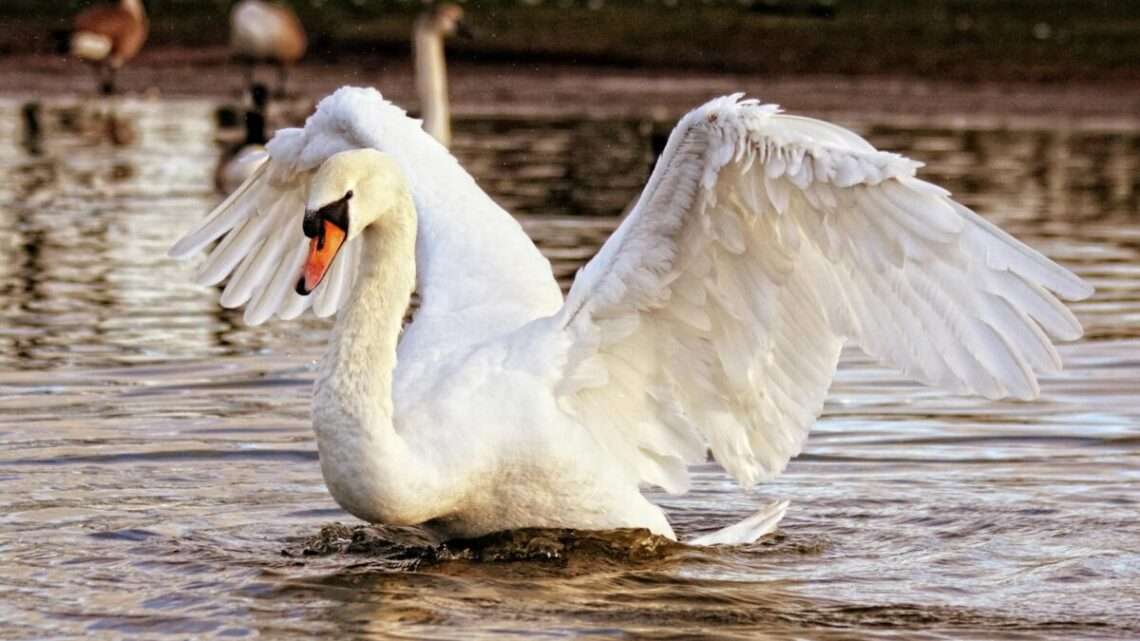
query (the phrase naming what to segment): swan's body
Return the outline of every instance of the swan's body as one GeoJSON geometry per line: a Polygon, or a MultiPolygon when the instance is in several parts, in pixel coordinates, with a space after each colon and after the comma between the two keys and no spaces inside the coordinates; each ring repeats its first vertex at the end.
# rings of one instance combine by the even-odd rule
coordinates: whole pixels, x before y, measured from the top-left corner
{"type": "MultiPolygon", "coordinates": [[[[640,495],[639,485],[655,484],[677,494],[688,490],[687,465],[705,460],[707,450],[743,485],[771,479],[798,453],[821,407],[845,340],[922,380],[991,397],[1037,395],[1035,371],[1056,371],[1061,363],[1049,338],[1075,339],[1081,327],[1057,297],[1078,299],[1092,292],[1081,280],[948,198],[945,192],[913,177],[918,163],[876,150],[855,134],[827,123],[777,114],[775,108],[732,97],[711,101],[679,122],[636,208],[579,275],[564,302],[547,262],[513,219],[493,202],[443,148],[375,91],[344,88],[322,102],[303,130],[280,131],[269,144],[270,161],[171,252],[188,256],[229,231],[203,267],[199,279],[212,284],[233,273],[221,303],[246,306],[247,322],[296,317],[310,304],[318,315],[339,314],[315,390],[313,412],[323,475],[337,503],[366,521],[428,525],[456,537],[526,526],[605,528],[634,526],[673,536],[663,512],[640,495]],[[423,304],[401,337],[400,326],[414,286],[423,304]]],[[[704,539],[703,543],[751,541],[773,527],[784,506],[779,506],[704,539]]]]}
{"type": "Polygon", "coordinates": [[[451,129],[444,47],[444,38],[456,34],[467,34],[462,8],[454,4],[444,3],[421,14],[414,24],[413,43],[416,86],[425,130],[444,146],[450,146],[451,129]]]}
{"type": "Polygon", "coordinates": [[[135,57],[145,42],[148,34],[148,20],[141,0],[121,0],[116,3],[98,4],[83,11],[75,17],[70,40],[70,50],[73,55],[95,66],[100,77],[100,89],[105,94],[114,94],[116,73],[126,62],[135,57]]]}
{"type": "Polygon", "coordinates": [[[292,9],[285,5],[265,0],[240,0],[230,11],[230,47],[234,56],[246,65],[247,83],[252,85],[254,81],[254,66],[259,63],[269,63],[277,66],[279,75],[278,93],[284,94],[286,89],[287,70],[304,56],[307,48],[307,36],[299,19],[292,9]]]}

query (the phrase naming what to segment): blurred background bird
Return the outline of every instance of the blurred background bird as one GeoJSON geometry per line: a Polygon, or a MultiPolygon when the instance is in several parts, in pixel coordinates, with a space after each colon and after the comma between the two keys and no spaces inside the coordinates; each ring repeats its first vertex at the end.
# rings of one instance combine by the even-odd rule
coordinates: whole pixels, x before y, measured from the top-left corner
{"type": "Polygon", "coordinates": [[[74,18],[68,49],[72,55],[93,65],[96,70],[101,92],[106,95],[114,94],[116,73],[123,64],[135,57],[145,42],[148,34],[148,20],[141,0],[121,0],[117,3],[98,4],[83,11],[74,18]]]}
{"type": "Polygon", "coordinates": [[[269,97],[269,91],[265,85],[255,82],[250,89],[250,103],[244,115],[245,134],[243,140],[230,146],[223,152],[215,172],[215,186],[220,193],[228,194],[242,184],[266,159],[265,145],[268,140],[266,123],[269,97]]]}
{"type": "Polygon", "coordinates": [[[473,33],[465,22],[463,9],[456,4],[444,3],[425,11],[415,22],[413,38],[416,86],[425,130],[443,145],[449,146],[451,138],[450,118],[444,50],[444,39],[453,35],[472,39],[473,33]]]}
{"type": "Polygon", "coordinates": [[[303,25],[292,9],[282,4],[260,0],[242,0],[235,4],[230,13],[230,47],[235,58],[246,65],[246,84],[250,87],[254,85],[256,65],[260,63],[275,65],[278,71],[278,82],[276,93],[280,96],[286,95],[288,69],[304,56],[307,48],[307,38],[303,25]]]}

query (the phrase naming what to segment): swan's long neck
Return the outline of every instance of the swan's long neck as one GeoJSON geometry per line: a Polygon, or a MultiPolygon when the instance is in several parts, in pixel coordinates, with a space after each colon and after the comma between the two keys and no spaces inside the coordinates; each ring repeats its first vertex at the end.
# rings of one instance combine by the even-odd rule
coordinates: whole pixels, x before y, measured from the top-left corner
{"type": "Polygon", "coordinates": [[[449,146],[451,137],[443,38],[430,17],[425,16],[416,21],[414,33],[414,49],[416,82],[426,131],[445,146],[449,146]]]}
{"type": "Polygon", "coordinates": [[[413,452],[395,426],[391,385],[396,364],[396,348],[403,318],[415,284],[415,255],[416,221],[412,201],[405,195],[400,210],[378,224],[367,227],[361,234],[363,254],[352,296],[339,314],[328,349],[322,362],[314,396],[313,414],[322,471],[331,494],[344,509],[365,520],[392,524],[420,522],[420,511],[433,508],[425,498],[438,478],[421,456],[413,452]]]}
{"type": "Polygon", "coordinates": [[[328,350],[322,362],[318,395],[324,387],[368,404],[366,408],[373,415],[391,419],[391,376],[396,364],[396,347],[404,314],[408,306],[415,281],[414,242],[416,230],[413,218],[408,223],[375,225],[364,230],[361,235],[363,252],[354,290],[336,322],[328,350]]]}

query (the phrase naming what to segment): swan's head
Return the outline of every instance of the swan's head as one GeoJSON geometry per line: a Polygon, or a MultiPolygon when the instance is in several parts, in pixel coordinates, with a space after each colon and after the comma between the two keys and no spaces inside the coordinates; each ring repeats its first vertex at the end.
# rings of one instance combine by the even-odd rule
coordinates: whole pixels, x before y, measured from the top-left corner
{"type": "Polygon", "coordinates": [[[335,154],[322,163],[311,181],[303,224],[304,235],[310,239],[310,249],[295,290],[302,295],[307,295],[319,285],[343,246],[375,223],[382,220],[408,199],[408,187],[402,171],[392,157],[373,149],[355,149],[335,154]]]}

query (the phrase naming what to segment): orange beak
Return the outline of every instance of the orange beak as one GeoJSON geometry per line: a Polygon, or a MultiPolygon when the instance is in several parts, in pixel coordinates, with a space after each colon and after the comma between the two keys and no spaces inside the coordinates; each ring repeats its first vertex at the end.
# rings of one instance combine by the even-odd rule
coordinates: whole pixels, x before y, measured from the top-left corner
{"type": "Polygon", "coordinates": [[[297,283],[296,288],[297,293],[303,296],[308,295],[320,284],[344,243],[346,236],[346,231],[329,221],[324,220],[319,234],[311,238],[309,252],[303,267],[301,276],[297,283]]]}

